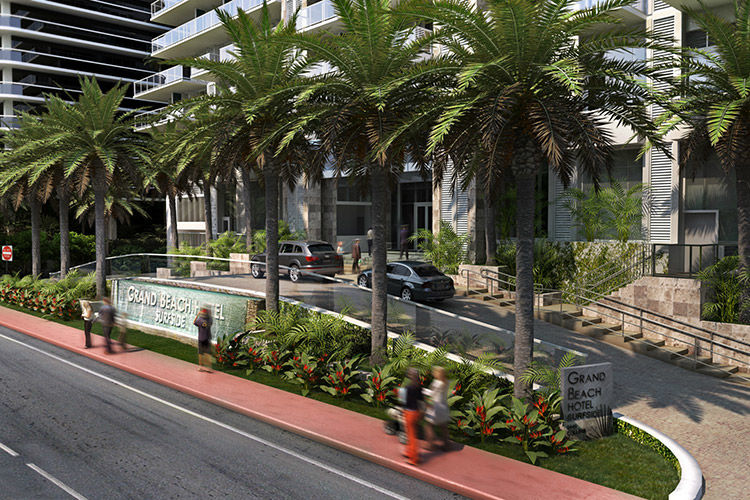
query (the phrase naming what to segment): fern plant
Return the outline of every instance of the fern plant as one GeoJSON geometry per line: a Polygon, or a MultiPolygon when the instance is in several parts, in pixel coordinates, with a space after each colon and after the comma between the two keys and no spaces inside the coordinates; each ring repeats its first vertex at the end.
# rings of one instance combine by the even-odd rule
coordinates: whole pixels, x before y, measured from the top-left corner
{"type": "Polygon", "coordinates": [[[521,381],[529,385],[538,384],[541,386],[537,392],[543,395],[547,401],[551,412],[555,413],[559,413],[561,401],[560,389],[561,387],[561,373],[563,368],[574,366],[579,363],[579,356],[567,351],[556,368],[540,362],[532,362],[528,369],[519,377],[521,381]]]}

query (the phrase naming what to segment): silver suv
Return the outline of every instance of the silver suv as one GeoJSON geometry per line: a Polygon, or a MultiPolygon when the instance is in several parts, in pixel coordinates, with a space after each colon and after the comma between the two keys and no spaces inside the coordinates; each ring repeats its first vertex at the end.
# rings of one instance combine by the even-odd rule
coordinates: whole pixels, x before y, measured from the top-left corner
{"type": "MultiPolygon", "coordinates": [[[[286,270],[291,281],[296,283],[302,276],[301,270],[328,276],[332,276],[343,271],[343,256],[337,254],[333,247],[329,243],[322,241],[284,241],[279,243],[279,265],[283,267],[280,272],[286,270]]],[[[251,273],[254,278],[262,278],[265,273],[265,265],[256,262],[266,262],[266,253],[252,255],[251,260],[257,263],[251,264],[251,273]]]]}

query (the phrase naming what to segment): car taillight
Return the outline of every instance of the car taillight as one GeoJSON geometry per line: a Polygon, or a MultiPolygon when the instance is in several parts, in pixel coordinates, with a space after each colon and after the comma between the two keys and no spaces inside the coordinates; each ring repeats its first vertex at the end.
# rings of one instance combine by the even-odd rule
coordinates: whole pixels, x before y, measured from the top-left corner
{"type": "Polygon", "coordinates": [[[306,256],[305,258],[307,262],[316,262],[320,260],[320,258],[315,256],[306,256]]]}

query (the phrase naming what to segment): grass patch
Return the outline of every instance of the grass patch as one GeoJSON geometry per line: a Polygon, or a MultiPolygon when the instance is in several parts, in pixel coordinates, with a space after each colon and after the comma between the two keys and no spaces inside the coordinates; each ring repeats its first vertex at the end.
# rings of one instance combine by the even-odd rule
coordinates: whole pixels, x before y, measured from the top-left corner
{"type": "MultiPolygon", "coordinates": [[[[616,434],[604,439],[576,443],[577,452],[538,460],[537,465],[544,468],[641,497],[652,499],[665,499],[679,482],[679,475],[674,466],[653,450],[621,434],[616,434]]],[[[197,352],[195,347],[176,340],[127,329],[127,342],[132,345],[196,364],[197,352]]],[[[383,408],[375,408],[357,396],[344,400],[319,391],[311,391],[309,398],[383,420],[387,418],[383,408]]],[[[216,369],[226,373],[292,393],[299,394],[300,386],[280,377],[259,369],[249,374],[243,369],[216,369]]],[[[524,462],[529,462],[520,446],[512,443],[485,442],[454,434],[450,436],[457,442],[524,462]]],[[[82,320],[67,321],[3,303],[2,306],[52,321],[81,330],[81,345],[83,343],[82,320]]],[[[95,323],[91,333],[101,336],[101,325],[95,323]]]]}

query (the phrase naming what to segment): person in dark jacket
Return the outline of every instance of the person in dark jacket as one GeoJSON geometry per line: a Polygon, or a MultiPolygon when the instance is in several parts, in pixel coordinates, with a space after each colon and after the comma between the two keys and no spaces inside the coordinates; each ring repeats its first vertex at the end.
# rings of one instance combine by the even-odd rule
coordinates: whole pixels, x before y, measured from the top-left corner
{"type": "Polygon", "coordinates": [[[116,319],[116,311],[108,297],[104,297],[103,300],[103,305],[98,314],[96,321],[100,322],[102,326],[103,336],[105,340],[105,345],[106,353],[111,354],[113,353],[110,337],[112,329],[115,325],[116,319]]]}
{"type": "Polygon", "coordinates": [[[407,225],[402,225],[399,236],[400,259],[403,258],[404,252],[406,255],[406,259],[409,260],[409,230],[407,225]]]}
{"type": "Polygon", "coordinates": [[[359,263],[362,256],[361,254],[361,250],[360,246],[359,239],[355,239],[352,244],[351,256],[353,261],[352,266],[352,274],[360,273],[360,267],[359,263]]]}
{"type": "Polygon", "coordinates": [[[194,321],[194,325],[198,327],[198,353],[199,371],[211,372],[212,361],[211,338],[211,333],[212,319],[210,311],[207,307],[202,307],[194,321]]]}
{"type": "Polygon", "coordinates": [[[406,451],[405,455],[408,463],[415,466],[420,463],[419,449],[418,430],[422,415],[424,404],[422,389],[419,378],[419,372],[414,368],[410,368],[407,372],[407,384],[404,405],[404,419],[407,437],[406,451]]]}

